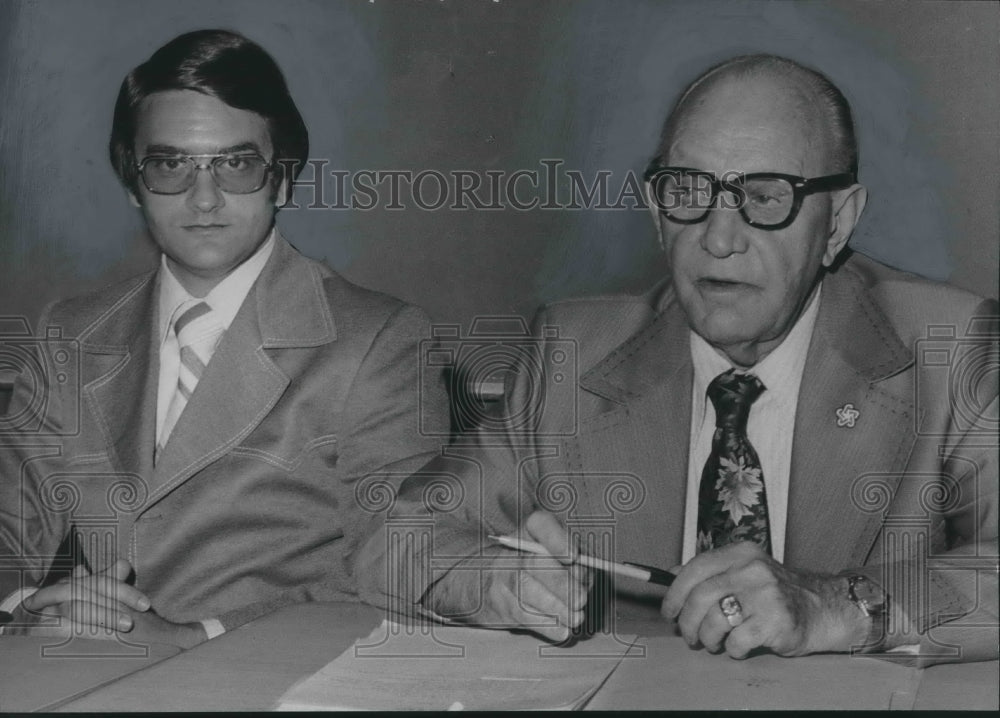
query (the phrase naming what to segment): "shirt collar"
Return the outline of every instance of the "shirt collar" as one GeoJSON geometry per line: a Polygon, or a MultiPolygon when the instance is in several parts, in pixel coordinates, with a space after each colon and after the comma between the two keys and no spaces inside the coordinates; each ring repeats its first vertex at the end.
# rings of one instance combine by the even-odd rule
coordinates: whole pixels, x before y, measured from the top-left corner
{"type": "MultiPolygon", "coordinates": [[[[216,320],[227,330],[270,256],[275,244],[276,231],[273,227],[268,237],[255,252],[214,287],[202,300],[212,307],[216,320]]],[[[193,298],[174,275],[167,264],[165,255],[161,255],[159,303],[159,318],[158,337],[162,346],[170,327],[170,322],[173,314],[182,303],[193,298]]]]}
{"type": "MultiPolygon", "coordinates": [[[[754,367],[740,370],[756,375],[768,390],[762,395],[761,400],[775,398],[787,391],[797,391],[799,377],[802,373],[819,310],[821,289],[819,284],[813,297],[789,333],[779,345],[754,367]]],[[[715,377],[733,367],[732,363],[695,332],[690,331],[690,350],[694,370],[693,387],[696,405],[691,419],[699,425],[703,421],[707,402],[707,387],[715,377]]]]}

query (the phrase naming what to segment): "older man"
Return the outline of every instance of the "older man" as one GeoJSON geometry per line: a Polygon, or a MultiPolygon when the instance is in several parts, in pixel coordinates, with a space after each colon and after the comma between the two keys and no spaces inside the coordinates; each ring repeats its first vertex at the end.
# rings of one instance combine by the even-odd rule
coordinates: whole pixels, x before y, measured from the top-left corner
{"type": "Polygon", "coordinates": [[[54,305],[47,315],[39,365],[48,367],[42,382],[18,384],[0,448],[0,609],[14,614],[14,630],[38,631],[81,624],[90,636],[97,626],[130,641],[162,641],[188,647],[289,602],[356,598],[351,559],[373,516],[355,501],[355,483],[368,473],[393,465],[399,473],[418,468],[437,445],[418,431],[418,400],[432,426],[447,425],[446,399],[440,378],[418,387],[418,343],[429,331],[422,310],[351,284],[321,263],[301,256],[277,231],[273,220],[308,152],[308,133],[276,63],[260,46],[231,31],[205,30],[185,34],[167,43],[124,79],[115,109],[110,148],[114,167],[162,253],[158,267],[123,284],[54,305]],[[58,545],[76,534],[81,561],[70,577],[49,582],[45,575],[58,545]]]}
{"type": "Polygon", "coordinates": [[[452,475],[462,478],[465,506],[438,513],[427,581],[368,587],[446,617],[497,626],[524,626],[557,640],[583,621],[588,578],[574,561],[577,542],[606,557],[674,568],[678,575],[669,591],[621,578],[610,592],[591,594],[591,604],[607,598],[620,616],[634,603],[655,599],[691,645],[740,657],[761,646],[783,655],[915,646],[931,661],[996,656],[997,418],[996,302],[891,269],[846,249],[868,196],[857,180],[858,156],[847,99],[823,75],[781,57],[738,57],[709,70],[687,88],[669,116],[647,178],[651,209],[671,270],[667,280],[647,294],[553,303],[538,314],[538,350],[509,383],[502,438],[483,429],[475,446],[459,442],[406,487],[416,498],[423,484],[452,475]],[[557,557],[538,565],[493,544],[486,536],[512,532],[537,540],[557,557]],[[532,361],[545,370],[568,338],[575,343],[580,377],[573,392],[559,386],[558,372],[532,373],[532,361]],[[923,349],[935,337],[936,359],[923,349]]]}

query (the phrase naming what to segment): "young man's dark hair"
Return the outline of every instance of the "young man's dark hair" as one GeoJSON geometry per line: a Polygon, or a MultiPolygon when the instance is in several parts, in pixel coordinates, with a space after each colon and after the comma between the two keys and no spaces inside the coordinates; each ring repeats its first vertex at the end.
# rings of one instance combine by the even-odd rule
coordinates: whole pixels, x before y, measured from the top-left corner
{"type": "Polygon", "coordinates": [[[278,188],[287,165],[293,168],[292,181],[308,158],[308,131],[287,87],[283,74],[271,56],[257,44],[234,32],[210,29],[183,34],[164,45],[145,62],[128,74],[122,83],[115,106],[110,144],[111,162],[120,179],[133,194],[137,194],[138,173],[134,145],[139,110],[143,100],[153,93],[172,90],[192,90],[218,99],[232,107],[253,112],[266,118],[274,148],[273,167],[271,178],[272,186],[278,188]]]}

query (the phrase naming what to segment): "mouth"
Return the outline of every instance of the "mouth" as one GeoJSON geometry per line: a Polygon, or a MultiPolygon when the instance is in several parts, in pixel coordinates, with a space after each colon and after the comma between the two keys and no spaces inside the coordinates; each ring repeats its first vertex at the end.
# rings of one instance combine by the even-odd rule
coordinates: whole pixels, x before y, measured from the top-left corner
{"type": "Polygon", "coordinates": [[[697,280],[697,285],[704,290],[714,292],[723,292],[746,291],[754,288],[754,286],[748,283],[729,279],[710,277],[706,277],[697,280]]]}
{"type": "Polygon", "coordinates": [[[195,223],[197,224],[184,225],[183,228],[188,231],[200,233],[215,232],[225,228],[229,225],[214,223],[195,223]]]}

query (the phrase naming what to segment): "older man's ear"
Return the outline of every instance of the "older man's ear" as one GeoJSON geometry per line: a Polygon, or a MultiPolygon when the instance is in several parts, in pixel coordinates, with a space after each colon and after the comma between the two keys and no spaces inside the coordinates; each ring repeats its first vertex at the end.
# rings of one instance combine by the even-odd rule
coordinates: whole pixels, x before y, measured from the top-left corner
{"type": "Polygon", "coordinates": [[[867,203],[867,190],[863,185],[855,184],[848,188],[832,193],[831,199],[832,207],[830,222],[829,234],[823,258],[823,266],[830,267],[846,245],[867,203]]]}
{"type": "Polygon", "coordinates": [[[662,228],[663,217],[658,208],[658,201],[655,197],[651,183],[648,180],[644,182],[644,189],[648,208],[650,212],[657,235],[658,241],[663,251],[666,252],[665,240],[662,228]]]}

